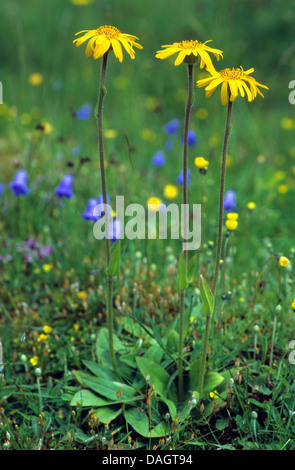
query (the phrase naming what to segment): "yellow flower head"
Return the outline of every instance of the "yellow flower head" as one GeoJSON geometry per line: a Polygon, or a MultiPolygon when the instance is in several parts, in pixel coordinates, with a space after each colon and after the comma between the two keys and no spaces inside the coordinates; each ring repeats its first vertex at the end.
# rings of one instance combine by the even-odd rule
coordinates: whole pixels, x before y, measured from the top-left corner
{"type": "Polygon", "coordinates": [[[42,266],[43,270],[43,271],[47,272],[51,271],[52,267],[53,267],[52,264],[45,264],[42,266]]]}
{"type": "Polygon", "coordinates": [[[45,325],[43,328],[44,333],[48,334],[52,332],[52,327],[45,325]]]}
{"type": "Polygon", "coordinates": [[[48,338],[47,337],[45,334],[41,333],[38,338],[37,341],[40,342],[44,341],[48,338]]]}
{"type": "Polygon", "coordinates": [[[132,47],[136,47],[139,49],[143,49],[140,44],[136,43],[137,37],[127,34],[121,33],[120,30],[113,26],[102,26],[97,29],[91,30],[84,30],[77,33],[76,34],[86,33],[85,34],[72,42],[78,47],[86,41],[88,40],[88,43],[86,47],[86,54],[89,58],[93,53],[93,58],[97,59],[103,56],[108,50],[113,50],[116,57],[121,63],[123,59],[122,45],[133,60],[135,57],[135,53],[132,47]]]}
{"type": "Polygon", "coordinates": [[[194,162],[197,167],[197,168],[202,169],[207,169],[207,168],[209,164],[209,162],[202,157],[196,157],[194,161],[194,162]]]}
{"type": "Polygon", "coordinates": [[[29,76],[29,83],[33,86],[39,86],[43,81],[43,76],[39,73],[34,73],[29,76]]]}
{"type": "Polygon", "coordinates": [[[295,313],[295,300],[294,298],[291,304],[292,309],[295,313]]]}
{"type": "Polygon", "coordinates": [[[178,192],[178,188],[174,185],[168,184],[164,187],[164,194],[165,198],[169,199],[173,199],[177,197],[178,192]]]}
{"type": "Polygon", "coordinates": [[[160,206],[161,206],[162,202],[159,198],[155,197],[152,197],[147,200],[148,209],[152,211],[156,211],[159,210],[160,206]]]}
{"type": "Polygon", "coordinates": [[[222,70],[219,72],[215,70],[213,71],[209,70],[212,76],[198,81],[196,86],[201,87],[205,87],[206,97],[210,97],[217,87],[221,84],[221,99],[222,105],[226,105],[228,101],[228,95],[232,102],[236,99],[239,93],[243,97],[245,97],[245,91],[249,102],[254,100],[258,93],[263,97],[264,97],[258,87],[268,89],[268,87],[257,82],[254,78],[249,76],[254,71],[254,67],[245,71],[241,68],[229,68],[222,70]]]}
{"type": "Polygon", "coordinates": [[[236,221],[238,219],[239,215],[240,214],[236,213],[231,212],[227,214],[227,218],[230,220],[236,221]]]}
{"type": "Polygon", "coordinates": [[[290,262],[288,258],[284,256],[280,256],[279,260],[279,264],[283,267],[286,267],[290,262]]]}
{"type": "Polygon", "coordinates": [[[190,64],[196,63],[200,57],[200,68],[206,67],[210,72],[214,70],[211,58],[209,54],[210,53],[214,54],[218,61],[220,55],[222,58],[222,51],[217,49],[211,48],[206,45],[209,41],[202,43],[192,40],[186,40],[181,42],[176,42],[171,45],[163,45],[164,50],[157,51],[156,58],[165,59],[176,53],[178,54],[174,64],[176,66],[180,65],[183,62],[190,64]]]}
{"type": "Polygon", "coordinates": [[[249,202],[247,205],[248,210],[251,211],[255,209],[256,208],[256,204],[253,202],[249,202]]]}
{"type": "Polygon", "coordinates": [[[30,362],[32,366],[36,366],[38,363],[38,358],[37,356],[33,356],[30,360],[30,362]]]}
{"type": "Polygon", "coordinates": [[[233,231],[237,228],[238,224],[238,221],[236,220],[231,219],[227,219],[225,223],[226,226],[229,231],[233,231]]]}

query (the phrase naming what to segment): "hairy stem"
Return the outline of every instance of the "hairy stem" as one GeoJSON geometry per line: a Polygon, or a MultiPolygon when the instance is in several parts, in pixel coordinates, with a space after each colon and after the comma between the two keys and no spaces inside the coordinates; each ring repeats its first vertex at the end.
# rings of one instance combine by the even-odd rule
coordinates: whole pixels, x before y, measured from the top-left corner
{"type": "MultiPolygon", "coordinates": [[[[105,216],[105,238],[106,248],[107,266],[109,266],[111,251],[111,244],[109,235],[110,233],[109,220],[109,216],[107,208],[107,194],[105,170],[104,159],[103,132],[103,102],[106,92],[105,86],[106,70],[108,56],[108,52],[104,54],[102,62],[101,77],[98,104],[97,118],[98,124],[98,135],[99,151],[100,167],[102,191],[105,216]]],[[[112,278],[108,277],[107,280],[107,315],[109,338],[109,345],[111,361],[115,370],[117,368],[114,350],[113,337],[113,306],[112,301],[113,283],[112,278]]]]}

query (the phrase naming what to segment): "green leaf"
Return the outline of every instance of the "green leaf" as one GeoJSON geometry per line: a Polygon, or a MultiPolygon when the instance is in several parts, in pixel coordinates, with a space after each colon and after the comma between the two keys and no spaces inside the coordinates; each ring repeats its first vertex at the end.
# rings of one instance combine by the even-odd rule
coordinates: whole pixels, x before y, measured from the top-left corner
{"type": "Polygon", "coordinates": [[[166,398],[160,397],[159,397],[158,401],[161,402],[165,403],[168,408],[170,415],[173,421],[174,419],[175,421],[177,414],[177,410],[175,405],[174,402],[166,398]]]}
{"type": "Polygon", "coordinates": [[[84,360],[83,363],[92,373],[99,377],[104,377],[102,378],[108,379],[112,381],[116,381],[118,378],[115,373],[114,373],[109,369],[100,365],[95,362],[84,360]]]}
{"type": "Polygon", "coordinates": [[[205,376],[204,381],[204,385],[203,390],[204,394],[208,393],[214,390],[224,379],[222,375],[214,371],[209,371],[205,376]]]}
{"type": "Polygon", "coordinates": [[[107,275],[110,279],[118,275],[120,270],[120,260],[121,244],[119,239],[115,244],[115,245],[112,251],[110,260],[109,265],[107,271],[107,275]]]}
{"type": "MultiPolygon", "coordinates": [[[[100,365],[106,365],[112,367],[112,364],[109,351],[109,334],[107,328],[101,328],[97,337],[96,346],[97,359],[100,365]]],[[[121,352],[126,349],[119,339],[118,339],[116,335],[113,335],[113,339],[114,347],[115,352],[121,352]]]]}
{"type": "Polygon", "coordinates": [[[171,432],[170,426],[167,422],[163,421],[156,425],[153,429],[149,430],[149,420],[147,415],[138,408],[132,408],[128,410],[125,410],[124,415],[127,422],[137,433],[144,437],[149,437],[154,438],[161,437],[171,432]]]}
{"type": "Polygon", "coordinates": [[[188,282],[191,282],[192,278],[193,278],[196,266],[197,256],[198,255],[194,255],[191,259],[188,264],[187,271],[187,278],[188,282]]]}
{"type": "Polygon", "coordinates": [[[165,398],[171,398],[174,402],[176,399],[176,388],[174,384],[171,384],[170,391],[170,397],[167,394],[167,389],[170,376],[167,371],[154,362],[142,356],[137,356],[136,360],[138,367],[144,378],[146,378],[149,374],[150,378],[149,383],[153,383],[156,391],[161,397],[165,398]]]}
{"type": "Polygon", "coordinates": [[[179,259],[178,268],[178,276],[179,288],[182,292],[183,291],[187,288],[188,283],[187,280],[186,265],[183,252],[182,252],[179,259]]]}
{"type": "Polygon", "coordinates": [[[107,379],[99,377],[92,376],[82,371],[73,371],[74,375],[80,384],[84,387],[89,388],[95,392],[111,400],[119,403],[123,400],[127,400],[134,397],[137,393],[135,389],[125,384],[118,382],[113,382],[107,379]]]}
{"type": "Polygon", "coordinates": [[[98,409],[94,412],[94,415],[100,419],[98,420],[104,424],[108,424],[118,416],[122,413],[122,409],[120,408],[103,407],[98,409]]]}
{"type": "Polygon", "coordinates": [[[213,303],[214,301],[212,293],[206,281],[203,277],[204,276],[200,275],[200,287],[201,295],[203,303],[203,312],[206,314],[211,314],[213,310],[213,303]]]}
{"type": "Polygon", "coordinates": [[[198,390],[200,371],[201,361],[202,360],[198,359],[194,361],[193,361],[190,366],[189,376],[190,380],[190,389],[193,390],[198,390]]]}
{"type": "Polygon", "coordinates": [[[75,393],[71,400],[70,405],[72,406],[93,407],[107,406],[110,402],[107,400],[98,396],[89,390],[85,389],[83,389],[75,393]]]}
{"type": "Polygon", "coordinates": [[[169,350],[173,353],[177,353],[178,352],[179,336],[178,332],[173,329],[169,332],[167,339],[167,343],[166,345],[168,349],[169,350]]]}

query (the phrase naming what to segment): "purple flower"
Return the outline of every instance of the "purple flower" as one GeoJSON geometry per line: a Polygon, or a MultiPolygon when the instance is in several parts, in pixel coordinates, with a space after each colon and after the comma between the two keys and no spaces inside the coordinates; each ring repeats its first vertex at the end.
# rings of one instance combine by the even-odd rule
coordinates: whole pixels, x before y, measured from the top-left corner
{"type": "Polygon", "coordinates": [[[0,183],[0,197],[2,195],[4,191],[4,187],[5,187],[3,183],[0,183]]]}
{"type": "Polygon", "coordinates": [[[176,133],[178,131],[180,123],[179,122],[177,119],[174,119],[172,120],[163,126],[163,128],[164,132],[170,135],[172,135],[176,133]]]}
{"type": "Polygon", "coordinates": [[[44,246],[40,248],[39,253],[39,258],[42,259],[43,259],[48,256],[52,253],[52,247],[48,245],[46,246],[44,246]]]}
{"type": "Polygon", "coordinates": [[[167,152],[171,152],[173,148],[173,141],[169,139],[169,140],[166,141],[165,149],[167,152]]]}
{"type": "Polygon", "coordinates": [[[87,120],[90,116],[92,110],[92,106],[89,104],[84,104],[77,110],[76,115],[77,118],[84,121],[85,120],[87,120]]]}
{"type": "Polygon", "coordinates": [[[154,155],[154,156],[152,160],[152,164],[155,166],[159,167],[163,167],[165,163],[165,156],[163,152],[159,151],[154,155]]]}
{"type": "MultiPolygon", "coordinates": [[[[104,208],[103,195],[100,195],[99,200],[98,198],[97,205],[99,206],[95,212],[97,216],[98,215],[101,216],[101,217],[105,215],[104,208]]],[[[110,202],[108,194],[107,197],[107,204],[110,205],[110,202]]]]}
{"type": "MultiPolygon", "coordinates": [[[[176,182],[180,184],[183,184],[183,169],[177,178],[176,177],[176,182]]],[[[190,182],[190,170],[188,167],[187,172],[187,183],[189,186],[190,182]]]]}
{"type": "Polygon", "coordinates": [[[13,181],[8,185],[12,190],[15,196],[24,195],[28,194],[30,192],[28,188],[27,187],[27,172],[24,170],[19,170],[16,174],[13,181]]]}
{"type": "Polygon", "coordinates": [[[91,198],[88,202],[87,207],[85,211],[81,217],[87,220],[92,220],[96,221],[100,218],[99,217],[94,215],[93,212],[94,208],[97,206],[98,202],[95,198],[91,198]]]}
{"type": "MultiPolygon", "coordinates": [[[[188,146],[191,147],[195,146],[197,142],[197,138],[196,134],[193,130],[189,130],[188,133],[188,146]]],[[[182,143],[184,143],[184,134],[181,138],[182,143]]]]}
{"type": "Polygon", "coordinates": [[[55,193],[59,198],[65,197],[68,198],[72,198],[74,195],[72,191],[72,187],[74,179],[72,175],[65,175],[62,180],[59,186],[56,188],[55,193]]]}
{"type": "Polygon", "coordinates": [[[235,212],[237,211],[236,202],[236,195],[234,191],[232,190],[230,190],[226,192],[224,196],[224,202],[223,207],[225,211],[230,212],[235,212]]]}
{"type": "Polygon", "coordinates": [[[114,219],[111,224],[110,227],[110,238],[111,242],[115,242],[121,237],[122,233],[122,226],[121,222],[118,219],[114,219]]]}

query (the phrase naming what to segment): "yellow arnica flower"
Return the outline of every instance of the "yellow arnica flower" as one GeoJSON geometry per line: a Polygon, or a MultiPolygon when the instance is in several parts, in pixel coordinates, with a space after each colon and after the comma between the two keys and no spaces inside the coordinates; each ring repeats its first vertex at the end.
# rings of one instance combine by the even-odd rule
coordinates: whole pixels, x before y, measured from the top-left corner
{"type": "Polygon", "coordinates": [[[169,199],[173,199],[177,197],[178,192],[178,188],[174,185],[168,184],[164,187],[164,194],[165,198],[169,199]]]}
{"type": "Polygon", "coordinates": [[[38,363],[38,358],[37,356],[33,356],[30,360],[30,363],[33,365],[31,366],[36,366],[38,363]]]}
{"type": "Polygon", "coordinates": [[[226,226],[229,231],[233,231],[237,228],[238,224],[237,220],[227,219],[225,223],[226,226]]]}
{"type": "Polygon", "coordinates": [[[46,324],[43,328],[44,333],[45,333],[47,334],[52,332],[52,327],[51,327],[47,325],[46,324]]]}
{"type": "Polygon", "coordinates": [[[104,55],[108,50],[113,50],[116,57],[121,63],[123,59],[122,45],[133,60],[135,57],[135,53],[132,47],[143,48],[140,44],[136,43],[137,37],[127,34],[121,33],[120,30],[113,26],[102,26],[97,29],[91,30],[84,30],[77,33],[76,34],[86,33],[79,38],[74,40],[73,42],[78,47],[88,40],[88,43],[86,47],[86,54],[89,58],[93,54],[94,59],[98,59],[104,55]]]}
{"type": "Polygon", "coordinates": [[[240,68],[227,68],[218,72],[209,70],[212,76],[201,80],[197,80],[197,87],[205,87],[206,97],[210,97],[217,87],[221,84],[221,101],[223,105],[226,105],[228,100],[228,96],[230,96],[230,101],[234,102],[240,92],[241,97],[245,97],[245,91],[249,102],[254,100],[258,93],[263,97],[264,97],[258,87],[268,89],[268,87],[257,82],[254,78],[249,76],[254,71],[254,67],[244,71],[241,66],[240,68]]]}
{"type": "Polygon", "coordinates": [[[281,256],[279,259],[279,264],[284,267],[286,267],[290,262],[288,258],[284,256],[281,256]]]}
{"type": "Polygon", "coordinates": [[[292,309],[295,313],[295,300],[294,298],[291,304],[292,309]]]}
{"type": "Polygon", "coordinates": [[[238,219],[239,215],[238,213],[231,212],[227,214],[227,218],[230,220],[236,221],[238,219]]]}
{"type": "Polygon", "coordinates": [[[156,58],[165,59],[176,53],[178,54],[174,64],[176,66],[180,65],[183,62],[190,64],[196,63],[200,57],[200,68],[206,67],[210,72],[215,70],[209,53],[214,54],[218,61],[220,55],[222,58],[222,51],[217,49],[211,48],[206,45],[209,41],[202,43],[195,40],[185,40],[181,42],[176,42],[171,45],[163,45],[164,50],[157,51],[156,58]]]}
{"type": "Polygon", "coordinates": [[[208,167],[209,163],[209,162],[202,157],[196,157],[194,161],[195,165],[200,169],[204,169],[208,167]]]}

